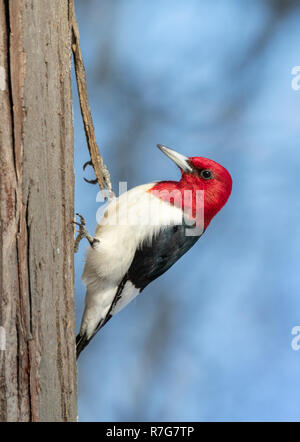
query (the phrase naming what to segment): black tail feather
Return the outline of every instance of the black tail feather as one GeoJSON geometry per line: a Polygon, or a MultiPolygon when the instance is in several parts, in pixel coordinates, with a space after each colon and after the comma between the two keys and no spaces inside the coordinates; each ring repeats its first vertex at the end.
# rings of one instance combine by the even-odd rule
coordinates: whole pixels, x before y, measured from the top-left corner
{"type": "Polygon", "coordinates": [[[76,353],[77,359],[82,351],[88,344],[90,340],[90,339],[87,338],[85,334],[83,335],[78,334],[76,338],[76,353]]]}
{"type": "Polygon", "coordinates": [[[107,315],[107,317],[103,320],[100,321],[94,333],[88,339],[85,333],[82,335],[78,334],[76,338],[76,355],[77,359],[84,348],[88,345],[91,340],[100,329],[110,320],[112,316],[111,315],[107,315]]]}

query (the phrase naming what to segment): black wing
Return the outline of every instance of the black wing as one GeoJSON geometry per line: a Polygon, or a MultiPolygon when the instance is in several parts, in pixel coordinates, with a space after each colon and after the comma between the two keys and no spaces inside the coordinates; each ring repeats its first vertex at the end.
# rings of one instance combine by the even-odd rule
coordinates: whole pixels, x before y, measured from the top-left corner
{"type": "Polygon", "coordinates": [[[151,282],[167,271],[170,267],[194,245],[201,236],[187,236],[186,231],[187,227],[184,225],[167,226],[159,232],[160,233],[153,238],[151,245],[143,244],[136,252],[133,260],[127,274],[127,279],[131,281],[136,288],[140,288],[141,291],[151,282]]]}

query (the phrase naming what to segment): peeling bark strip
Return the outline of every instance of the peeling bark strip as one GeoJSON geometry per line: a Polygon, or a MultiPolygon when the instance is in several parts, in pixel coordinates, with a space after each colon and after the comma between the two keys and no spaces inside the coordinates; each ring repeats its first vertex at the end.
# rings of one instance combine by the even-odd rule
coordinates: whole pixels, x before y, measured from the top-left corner
{"type": "Polygon", "coordinates": [[[73,163],[72,96],[70,79],[71,49],[70,0],[1,0],[0,5],[0,250],[0,328],[5,331],[5,351],[0,347],[0,421],[75,421],[77,416],[76,401],[76,377],[73,287],[73,193],[74,186],[73,163]]]}

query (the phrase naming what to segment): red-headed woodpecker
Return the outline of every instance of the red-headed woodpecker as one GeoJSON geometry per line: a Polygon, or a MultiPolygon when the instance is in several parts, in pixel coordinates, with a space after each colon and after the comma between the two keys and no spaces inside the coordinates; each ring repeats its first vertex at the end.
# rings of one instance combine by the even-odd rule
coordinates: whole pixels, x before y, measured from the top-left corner
{"type": "Polygon", "coordinates": [[[202,157],[186,157],[162,145],[158,145],[159,149],[178,165],[182,175],[180,181],[165,181],[138,186],[111,200],[98,226],[91,246],[88,251],[84,271],[82,277],[87,289],[84,312],[79,335],[76,340],[78,356],[83,349],[97,332],[108,320],[122,309],[142,291],[147,285],[165,272],[183,255],[192,247],[206,229],[212,219],[225,204],[231,194],[232,180],[227,170],[216,162],[202,157]]]}

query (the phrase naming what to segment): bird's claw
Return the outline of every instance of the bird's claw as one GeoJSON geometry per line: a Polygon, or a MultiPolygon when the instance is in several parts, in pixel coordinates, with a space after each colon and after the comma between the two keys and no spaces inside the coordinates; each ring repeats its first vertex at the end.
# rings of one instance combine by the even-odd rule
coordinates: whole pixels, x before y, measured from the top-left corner
{"type": "MultiPolygon", "coordinates": [[[[108,170],[105,164],[102,161],[102,168],[103,180],[107,188],[108,189],[104,191],[106,192],[105,200],[110,200],[114,198],[115,196],[111,186],[110,175],[108,170]]],[[[91,180],[87,179],[84,176],[84,180],[88,183],[93,185],[98,183],[98,179],[96,178],[91,180]]],[[[83,164],[83,170],[85,170],[87,166],[92,166],[94,169],[94,166],[92,160],[90,160],[83,164]]]]}
{"type": "MultiPolygon", "coordinates": [[[[90,184],[97,184],[98,182],[98,180],[97,179],[91,180],[87,180],[89,179],[84,178],[85,181],[90,184]]],[[[83,166],[83,170],[85,170],[87,166],[92,166],[93,168],[93,164],[91,160],[89,161],[87,161],[83,166]]]]}
{"type": "Polygon", "coordinates": [[[86,228],[86,223],[84,218],[81,214],[77,213],[76,214],[80,219],[80,223],[76,221],[71,222],[79,227],[78,232],[78,234],[75,240],[74,248],[74,252],[75,254],[78,250],[79,244],[82,239],[85,238],[89,241],[90,245],[94,248],[95,244],[99,242],[99,240],[92,237],[88,232],[86,228]]]}

